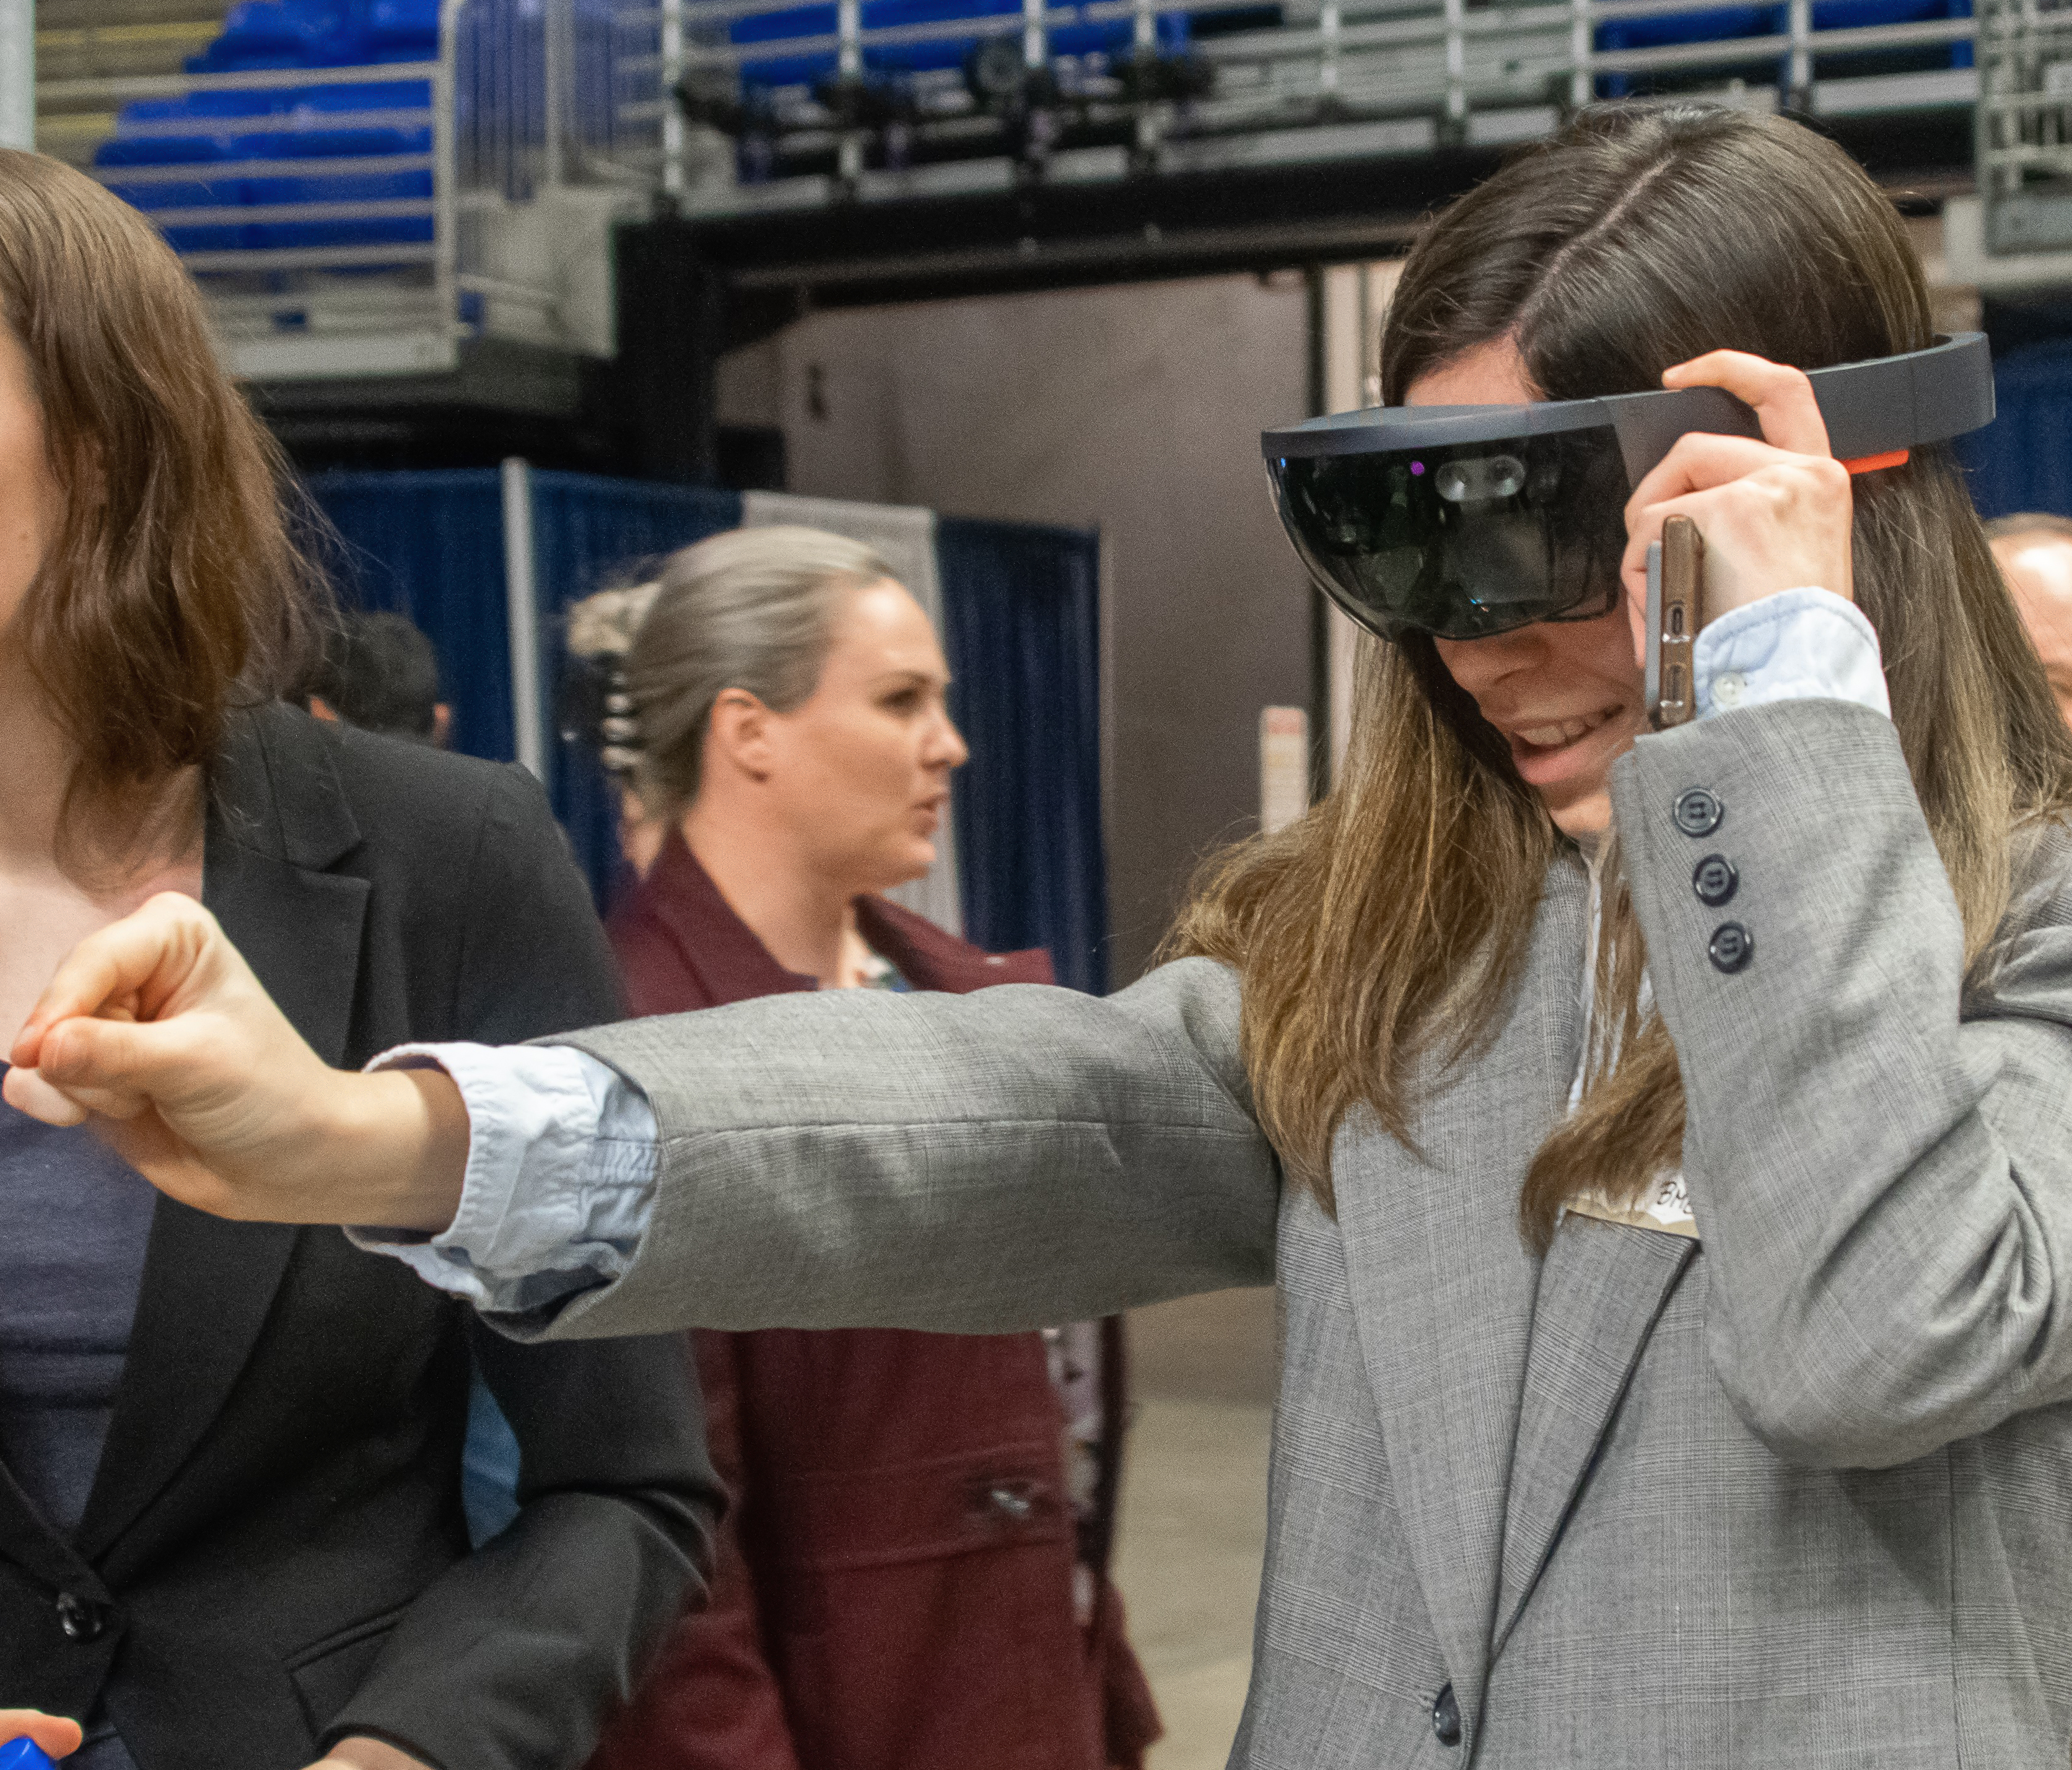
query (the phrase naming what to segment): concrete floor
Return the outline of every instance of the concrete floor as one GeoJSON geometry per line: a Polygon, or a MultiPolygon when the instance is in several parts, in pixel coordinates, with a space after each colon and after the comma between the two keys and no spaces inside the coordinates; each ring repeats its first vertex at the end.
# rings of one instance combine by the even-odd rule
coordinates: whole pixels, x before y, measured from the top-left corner
{"type": "Polygon", "coordinates": [[[1223,1770],[1244,1699],[1264,1532],[1267,1458],[1276,1358],[1272,1292],[1260,1290],[1219,1293],[1137,1312],[1132,1318],[1133,1382],[1137,1405],[1120,1512],[1116,1575],[1128,1607],[1131,1636],[1154,1690],[1168,1732],[1149,1755],[1149,1770],[1223,1770]]]}

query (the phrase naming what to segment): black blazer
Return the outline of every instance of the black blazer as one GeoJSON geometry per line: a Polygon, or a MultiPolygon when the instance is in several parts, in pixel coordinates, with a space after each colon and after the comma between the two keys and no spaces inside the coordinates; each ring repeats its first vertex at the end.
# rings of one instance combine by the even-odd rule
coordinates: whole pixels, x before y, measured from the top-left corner
{"type": "MultiPolygon", "coordinates": [[[[500,1339],[388,1258],[356,1251],[339,1231],[221,1222],[162,1198],[156,1209],[130,1349],[101,1464],[75,1545],[49,1532],[0,1468],[0,1702],[84,1717],[103,1696],[141,1770],[298,1770],[348,1733],[381,1736],[443,1770],[560,1770],[580,1764],[709,1566],[709,1532],[719,1501],[680,1338],[523,1346],[500,1339]],[[523,1448],[520,1515],[507,1533],[471,1554],[459,1495],[471,1348],[523,1448]]],[[[616,1017],[615,976],[587,897],[537,786],[522,771],[393,742],[276,706],[237,718],[212,778],[204,898],[300,1033],[331,1063],[352,1066],[407,1039],[515,1041],[616,1017]]]]}

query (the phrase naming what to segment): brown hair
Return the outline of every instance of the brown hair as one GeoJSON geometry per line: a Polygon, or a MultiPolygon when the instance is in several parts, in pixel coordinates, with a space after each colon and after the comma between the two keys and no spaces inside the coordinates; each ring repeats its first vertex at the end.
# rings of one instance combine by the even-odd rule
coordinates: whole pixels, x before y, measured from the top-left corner
{"type": "Polygon", "coordinates": [[[46,157],[0,150],[0,313],[26,356],[64,515],[14,624],[28,669],[76,754],[59,834],[61,862],[119,865],[149,847],[167,783],[178,771],[212,758],[232,704],[271,698],[294,679],[323,592],[283,523],[283,459],[218,364],[197,292],[170,248],[143,217],[86,176],[46,157]]]}
{"type": "MultiPolygon", "coordinates": [[[[1511,339],[1539,392],[1557,400],[1653,388],[1670,365],[1726,347],[1809,368],[1923,347],[1933,335],[1922,278],[1893,206],[1844,153],[1796,123],[1741,111],[1684,103],[1589,109],[1439,217],[1406,261],[1381,343],[1383,400],[1397,404],[1416,380],[1479,344],[1511,339]]],[[[1217,861],[1167,949],[1219,957],[1242,971],[1244,1050],[1262,1119],[1295,1176],[1330,1206],[1330,1144],[1346,1113],[1363,1105],[1397,1138],[1411,1138],[1414,1067],[1458,1059],[1490,1034],[1517,978],[1548,867],[1564,842],[1428,639],[1364,643],[1352,743],[1338,789],[1301,822],[1217,861]]],[[[1977,958],[2008,905],[2010,831],[2026,817],[2072,806],[2072,748],[1947,448],[1937,446],[1855,483],[1855,597],[1879,633],[1896,728],[1977,958]]],[[[1522,1189],[1521,1228],[1544,1248],[1563,1201],[1585,1188],[1627,1200],[1680,1156],[1684,1107],[1675,1049],[1659,1017],[1638,1012],[1643,947],[1615,852],[1606,859],[1597,1018],[1584,1099],[1543,1144],[1522,1189]]]]}

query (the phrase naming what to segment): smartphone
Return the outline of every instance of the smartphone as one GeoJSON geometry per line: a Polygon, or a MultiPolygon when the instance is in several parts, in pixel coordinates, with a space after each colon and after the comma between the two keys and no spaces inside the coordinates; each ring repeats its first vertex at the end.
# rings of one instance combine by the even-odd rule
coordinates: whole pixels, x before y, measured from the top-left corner
{"type": "Polygon", "coordinates": [[[1696,717],[1693,655],[1695,640],[1702,623],[1703,541],[1693,522],[1686,516],[1673,515],[1666,520],[1661,539],[1648,547],[1646,621],[1645,695],[1651,725],[1658,731],[1688,722],[1696,717]]]}

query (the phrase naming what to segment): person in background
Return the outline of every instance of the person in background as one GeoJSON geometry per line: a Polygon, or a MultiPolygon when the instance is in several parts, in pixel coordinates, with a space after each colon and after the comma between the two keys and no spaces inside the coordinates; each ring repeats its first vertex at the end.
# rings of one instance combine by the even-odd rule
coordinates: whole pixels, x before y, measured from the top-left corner
{"type": "MultiPolygon", "coordinates": [[[[0,1111],[0,1697],[85,1723],[77,1770],[574,1770],[694,1591],[719,1501],[678,1340],[523,1349],[329,1233],[209,1218],[158,1196],[97,1137],[0,1111]],[[462,1457],[471,1365],[481,1370],[524,1447],[516,1518],[477,1554],[462,1524],[462,1457]]],[[[194,288],[150,224],[94,182],[52,160],[6,150],[0,161],[0,732],[10,763],[0,782],[0,1015],[18,1013],[58,954],[158,892],[197,897],[246,940],[301,1035],[352,1065],[401,1040],[526,1038],[610,1018],[619,999],[608,948],[537,785],[520,772],[317,721],[277,697],[297,679],[326,598],[284,528],[278,453],[221,372],[194,288]]]]}
{"type": "Polygon", "coordinates": [[[2062,714],[2072,725],[2072,520],[2054,515],[2031,512],[1998,518],[1984,525],[1992,548],[2037,651],[2062,714]]]}
{"type": "MultiPolygon", "coordinates": [[[[1114,1320],[1033,1333],[976,1337],[867,1329],[694,1333],[715,1460],[736,1501],[722,1538],[710,1608],[683,1623],[656,1675],[606,1737],[592,1770],[1133,1770],[1161,1729],[1107,1575],[1124,1427],[1121,1324],[1114,1320]]],[[[879,558],[857,542],[804,528],[768,527],[719,535],[671,557],[656,585],[593,597],[571,612],[571,649],[621,674],[602,699],[598,746],[627,786],[630,857],[643,877],[609,922],[633,1012],[663,1014],[794,991],[967,991],[1050,978],[1046,954],[987,955],[877,894],[926,873],[964,745],[945,709],[948,668],[928,618],[879,558]]]]}
{"type": "Polygon", "coordinates": [[[442,700],[438,658],[430,639],[404,614],[388,611],[345,614],[326,639],[321,663],[306,687],[306,703],[314,717],[442,749],[451,742],[452,708],[442,700]]]}

